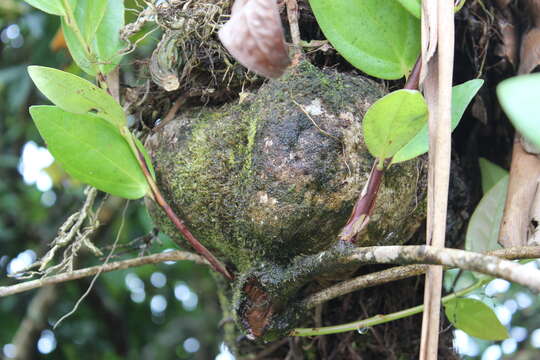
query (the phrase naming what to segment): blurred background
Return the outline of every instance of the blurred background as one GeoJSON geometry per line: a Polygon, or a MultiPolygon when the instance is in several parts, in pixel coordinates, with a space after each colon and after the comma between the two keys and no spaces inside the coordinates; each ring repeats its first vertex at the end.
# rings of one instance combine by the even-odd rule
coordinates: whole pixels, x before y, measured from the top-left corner
{"type": "MultiPolygon", "coordinates": [[[[231,355],[223,344],[219,324],[221,316],[213,280],[205,267],[186,262],[145,266],[101,275],[91,291],[75,312],[53,331],[52,327],[60,318],[71,310],[90,284],[91,278],[66,283],[0,299],[0,358],[35,359],[232,359],[231,355]]],[[[71,179],[54,163],[28,113],[29,105],[48,103],[34,87],[25,69],[29,65],[34,64],[58,68],[84,76],[71,59],[59,34],[60,18],[43,13],[18,0],[1,0],[0,5],[0,287],[18,282],[11,275],[24,268],[46,253],[60,226],[72,214],[80,208],[85,198],[85,186],[71,179]]],[[[176,249],[176,245],[163,235],[153,238],[153,227],[142,201],[131,201],[125,213],[125,223],[119,237],[119,246],[112,261],[176,249]]],[[[94,236],[95,245],[105,249],[113,243],[120,227],[125,201],[117,198],[98,196],[96,203],[104,201],[99,219],[102,224],[94,236]]],[[[157,30],[141,42],[136,51],[123,59],[122,72],[134,79],[133,61],[147,57],[151,53],[160,34],[157,30]]],[[[95,265],[105,260],[85,251],[75,260],[78,267],[95,265]]],[[[136,12],[126,11],[126,21],[134,20],[136,12]]],[[[126,8],[137,8],[134,2],[126,1],[126,8]]]]}
{"type": "MultiPolygon", "coordinates": [[[[0,299],[0,357],[7,359],[233,359],[223,342],[220,324],[222,317],[217,300],[215,285],[207,268],[187,262],[177,262],[145,266],[101,275],[91,291],[74,313],[53,330],[54,323],[71,310],[90,285],[91,278],[40,289],[0,299]]],[[[71,179],[56,165],[32,122],[27,110],[29,105],[47,103],[33,86],[25,68],[31,64],[53,67],[83,75],[71,59],[58,33],[59,19],[36,10],[19,0],[1,0],[0,5],[0,287],[17,283],[13,275],[46,253],[59,228],[70,215],[79,210],[85,198],[85,186],[71,179]]],[[[458,330],[454,332],[456,350],[466,359],[540,359],[540,299],[521,287],[502,280],[493,280],[482,295],[472,295],[492,304],[501,322],[510,330],[511,338],[500,342],[488,342],[475,339],[458,330]]],[[[101,224],[94,237],[95,245],[106,250],[119,234],[119,247],[112,261],[176,249],[174,242],[162,235],[155,236],[153,227],[142,201],[131,201],[124,213],[125,201],[117,198],[107,198],[100,194],[96,200],[104,205],[99,217],[101,224]]],[[[125,79],[137,80],[135,63],[148,57],[159,38],[159,31],[155,31],[141,41],[136,51],[123,58],[122,69],[125,79]]],[[[101,263],[104,258],[85,251],[74,261],[79,268],[101,263]]],[[[136,18],[136,11],[126,11],[126,23],[136,18]]],[[[126,0],[126,9],[137,9],[137,4],[133,0],[126,0]]],[[[538,262],[530,262],[528,266],[538,267],[538,262]]]]}

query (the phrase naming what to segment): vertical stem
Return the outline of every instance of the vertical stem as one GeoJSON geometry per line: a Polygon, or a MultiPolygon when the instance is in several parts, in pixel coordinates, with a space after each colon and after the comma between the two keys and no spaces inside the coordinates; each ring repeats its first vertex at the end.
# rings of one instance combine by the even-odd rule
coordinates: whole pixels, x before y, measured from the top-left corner
{"type": "Polygon", "coordinates": [[[143,155],[134,143],[131,133],[128,130],[127,134],[123,134],[135,154],[151,190],[151,194],[153,199],[162,209],[187,241],[191,244],[193,248],[209,262],[214,270],[224,275],[227,279],[232,280],[235,278],[233,276],[225,267],[209,250],[196,239],[184,223],[183,220],[178,217],[170,206],[163,197],[156,184],[146,164],[146,161],[143,155]]]}
{"type": "MultiPolygon", "coordinates": [[[[429,155],[430,160],[429,173],[431,194],[428,198],[428,217],[432,217],[432,221],[428,221],[426,240],[428,245],[441,248],[445,247],[445,238],[449,180],[450,172],[451,137],[451,95],[454,49],[454,16],[453,1],[438,1],[437,8],[437,26],[438,50],[435,58],[438,62],[437,77],[431,80],[438,83],[435,91],[436,105],[430,108],[429,125],[430,140],[429,155]]],[[[424,297],[424,305],[426,309],[423,317],[420,353],[419,360],[437,360],[438,350],[441,301],[441,294],[443,271],[442,266],[430,266],[426,274],[424,297]]]]}

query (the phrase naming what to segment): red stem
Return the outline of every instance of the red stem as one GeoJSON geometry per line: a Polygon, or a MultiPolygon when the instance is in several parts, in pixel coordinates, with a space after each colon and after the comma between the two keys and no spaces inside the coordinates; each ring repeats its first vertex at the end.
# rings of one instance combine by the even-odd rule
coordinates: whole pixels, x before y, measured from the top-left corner
{"type": "Polygon", "coordinates": [[[354,242],[356,236],[361,229],[357,223],[365,220],[365,216],[370,216],[373,210],[383,176],[384,170],[378,169],[377,161],[375,161],[368,180],[366,191],[360,195],[354,207],[351,215],[347,223],[340,233],[340,239],[354,242]]]}
{"type": "MultiPolygon", "coordinates": [[[[195,250],[209,262],[213,269],[222,274],[229,280],[234,280],[234,277],[218,259],[203,245],[197,240],[189,230],[183,221],[176,215],[174,211],[165,200],[157,187],[150,186],[152,193],[157,204],[163,209],[166,214],[183,236],[192,246],[195,250]]],[[[140,163],[146,178],[149,179],[153,179],[146,165],[146,162],[143,156],[137,148],[140,163]]]]}
{"type": "MultiPolygon", "coordinates": [[[[359,197],[345,226],[342,230],[339,236],[341,240],[350,241],[354,242],[357,235],[369,221],[369,217],[373,211],[375,203],[382,180],[384,169],[379,169],[377,165],[377,161],[375,161],[369,177],[366,189],[359,197]],[[359,224],[360,221],[364,224],[359,224]]],[[[419,82],[421,66],[421,56],[419,56],[403,88],[411,90],[417,90],[419,86],[419,82]]]]}

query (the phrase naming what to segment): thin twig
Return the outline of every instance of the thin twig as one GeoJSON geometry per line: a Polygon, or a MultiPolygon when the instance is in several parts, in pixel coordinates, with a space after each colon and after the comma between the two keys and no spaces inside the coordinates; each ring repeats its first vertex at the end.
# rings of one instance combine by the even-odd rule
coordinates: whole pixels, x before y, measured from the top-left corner
{"type": "MultiPolygon", "coordinates": [[[[369,318],[349,323],[319,328],[298,328],[293,330],[289,335],[292,336],[316,336],[339,333],[358,330],[389,322],[414,315],[424,311],[424,305],[420,305],[415,307],[384,315],[379,314],[369,318]]],[[[465,295],[479,288],[488,282],[490,280],[482,279],[469,287],[446,296],[442,299],[442,303],[445,303],[457,298],[465,295]]]]}
{"type": "Polygon", "coordinates": [[[127,260],[119,261],[103,265],[95,266],[56,275],[35,280],[28,281],[14,285],[0,287],[0,298],[20,293],[44,286],[54,284],[70,281],[86,277],[92,276],[100,272],[103,273],[151,264],[153,264],[170,261],[183,261],[181,260],[191,261],[200,264],[208,265],[208,263],[203,257],[189,252],[181,251],[173,251],[127,260]]]}
{"type": "MultiPolygon", "coordinates": [[[[426,272],[428,265],[409,265],[405,266],[400,266],[356,277],[336,284],[311,295],[303,301],[303,306],[307,308],[312,308],[338,297],[358,290],[383,284],[415,276],[420,275],[426,272]]],[[[540,247],[517,247],[502,249],[485,253],[487,255],[494,256],[509,260],[535,258],[540,258],[540,247]]]]}

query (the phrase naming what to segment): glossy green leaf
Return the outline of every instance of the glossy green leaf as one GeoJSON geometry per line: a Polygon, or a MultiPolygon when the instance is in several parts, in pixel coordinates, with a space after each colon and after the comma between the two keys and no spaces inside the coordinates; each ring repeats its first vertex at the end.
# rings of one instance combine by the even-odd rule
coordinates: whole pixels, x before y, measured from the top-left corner
{"type": "Polygon", "coordinates": [[[126,123],[125,115],[120,105],[106,92],[88,81],[77,76],[66,72],[51,68],[38,66],[28,66],[28,73],[40,91],[57,106],[69,112],[80,114],[91,112],[108,121],[116,127],[123,127],[126,123]]]}
{"type": "Polygon", "coordinates": [[[30,113],[41,135],[47,144],[48,148],[55,159],[70,175],[79,180],[111,194],[130,199],[137,199],[147,194],[149,190],[147,182],[137,160],[130,149],[127,143],[117,130],[111,124],[99,117],[92,114],[73,114],[54,106],[31,106],[30,113]]]}
{"type": "Polygon", "coordinates": [[[497,93],[500,104],[516,129],[530,142],[540,149],[540,103],[539,99],[540,89],[540,73],[524,75],[505,80],[497,86],[497,93]]]}
{"type": "Polygon", "coordinates": [[[100,71],[104,74],[106,74],[113,70],[120,62],[122,56],[120,52],[125,46],[124,42],[120,39],[120,31],[124,24],[124,6],[123,1],[113,0],[108,0],[105,14],[97,31],[92,47],[96,54],[98,59],[98,64],[100,71]]]}
{"type": "Polygon", "coordinates": [[[465,249],[469,251],[480,252],[488,251],[497,249],[501,247],[498,243],[499,229],[500,224],[503,214],[507,191],[508,183],[508,174],[497,182],[483,197],[473,213],[469,222],[466,234],[465,245],[465,249]]]}
{"type": "MultiPolygon", "coordinates": [[[[485,81],[478,79],[474,79],[453,87],[452,92],[452,113],[451,126],[453,131],[457,127],[467,107],[485,81]]],[[[428,125],[426,124],[414,138],[409,143],[399,150],[393,158],[391,163],[397,163],[409,160],[427,152],[429,147],[429,136],[428,125]]]]}
{"type": "Polygon", "coordinates": [[[23,0],[28,4],[44,12],[54,15],[62,16],[65,14],[64,9],[62,4],[62,0],[23,0]]]}
{"type": "Polygon", "coordinates": [[[481,301],[469,298],[456,298],[445,303],[444,306],[446,315],[449,321],[457,328],[465,332],[469,335],[486,340],[500,340],[507,339],[509,336],[507,329],[501,323],[492,309],[481,301]]]}
{"type": "Polygon", "coordinates": [[[409,73],[415,63],[420,51],[420,21],[412,15],[397,1],[364,0],[356,1],[309,0],[310,5],[325,36],[340,54],[353,65],[367,74],[384,79],[398,79],[409,73]]]}
{"type": "Polygon", "coordinates": [[[483,194],[485,194],[500,180],[504,177],[508,175],[508,171],[484,158],[479,158],[479,163],[481,175],[482,185],[483,194]]]}
{"type": "Polygon", "coordinates": [[[395,0],[397,1],[408,11],[417,18],[420,19],[421,17],[421,0],[395,0]]]}
{"type": "Polygon", "coordinates": [[[368,149],[373,156],[382,160],[392,157],[396,152],[411,140],[426,123],[428,115],[427,105],[422,95],[419,91],[402,89],[388,94],[374,103],[368,110],[363,120],[363,124],[364,140],[368,149]]]}
{"type": "Polygon", "coordinates": [[[87,44],[90,44],[94,37],[98,28],[99,27],[104,16],[107,6],[108,0],[78,0],[77,5],[74,9],[74,17],[83,37],[87,44]]]}
{"type": "Polygon", "coordinates": [[[98,63],[96,57],[96,55],[92,53],[92,49],[88,47],[88,45],[80,42],[77,37],[73,31],[67,24],[64,18],[61,19],[62,29],[67,46],[72,57],[75,62],[83,71],[92,76],[96,76],[98,72],[98,63]],[[90,55],[84,50],[87,46],[89,51],[90,55]]]}

